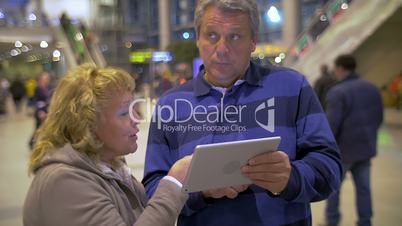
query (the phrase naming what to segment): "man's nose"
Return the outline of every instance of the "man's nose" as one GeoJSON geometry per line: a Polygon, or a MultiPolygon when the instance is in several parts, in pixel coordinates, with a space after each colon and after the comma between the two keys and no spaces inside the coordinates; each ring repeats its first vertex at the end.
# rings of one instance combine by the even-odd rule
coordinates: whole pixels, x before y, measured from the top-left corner
{"type": "Polygon", "coordinates": [[[217,44],[216,48],[216,52],[218,55],[219,56],[225,56],[229,51],[228,44],[226,40],[222,38],[222,40],[221,38],[217,44]]]}

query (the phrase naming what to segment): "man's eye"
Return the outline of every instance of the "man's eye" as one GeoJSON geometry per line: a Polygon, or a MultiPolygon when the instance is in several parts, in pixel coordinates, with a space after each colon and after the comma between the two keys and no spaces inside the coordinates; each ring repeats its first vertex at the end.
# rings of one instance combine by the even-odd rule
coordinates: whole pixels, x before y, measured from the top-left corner
{"type": "Polygon", "coordinates": [[[231,39],[234,40],[239,40],[240,39],[240,35],[236,34],[232,34],[234,35],[231,35],[231,39]]]}

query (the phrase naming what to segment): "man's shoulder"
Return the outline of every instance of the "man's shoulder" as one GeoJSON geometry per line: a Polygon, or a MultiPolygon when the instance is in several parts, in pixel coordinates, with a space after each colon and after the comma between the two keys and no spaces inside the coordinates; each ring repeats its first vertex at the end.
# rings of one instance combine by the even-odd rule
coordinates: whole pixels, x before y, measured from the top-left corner
{"type": "Polygon", "coordinates": [[[194,85],[195,79],[192,79],[185,83],[174,87],[165,92],[160,98],[160,101],[168,101],[172,99],[174,99],[178,97],[182,97],[190,95],[193,95],[194,91],[194,85]]]}
{"type": "Polygon", "coordinates": [[[368,90],[366,89],[376,90],[378,89],[375,85],[368,81],[359,77],[358,78],[347,81],[337,83],[334,87],[334,90],[343,91],[354,90],[359,89],[363,89],[368,90]]]}
{"type": "Polygon", "coordinates": [[[271,65],[256,65],[256,66],[263,74],[268,75],[275,74],[279,73],[284,74],[295,76],[303,76],[301,73],[294,69],[283,66],[275,65],[269,64],[271,65]]]}
{"type": "Polygon", "coordinates": [[[185,83],[174,87],[170,89],[164,93],[164,96],[171,94],[183,92],[190,92],[194,90],[194,83],[195,79],[191,79],[185,83]]]}
{"type": "MultiPolygon", "coordinates": [[[[262,81],[266,84],[278,83],[281,84],[302,84],[304,87],[307,83],[304,75],[297,71],[293,69],[286,67],[273,65],[270,65],[266,66],[259,66],[262,73],[262,81]]],[[[274,84],[277,85],[279,84],[274,84]]]]}

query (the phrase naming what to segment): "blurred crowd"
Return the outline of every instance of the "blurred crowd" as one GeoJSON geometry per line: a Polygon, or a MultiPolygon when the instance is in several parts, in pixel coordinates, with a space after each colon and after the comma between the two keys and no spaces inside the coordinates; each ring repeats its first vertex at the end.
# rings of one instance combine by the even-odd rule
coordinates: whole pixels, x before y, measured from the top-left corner
{"type": "MultiPolygon", "coordinates": [[[[11,113],[9,108],[7,108],[7,100],[12,98],[15,109],[15,113],[20,113],[25,106],[22,106],[26,103],[27,110],[26,112],[34,117],[35,121],[35,128],[38,129],[46,117],[47,112],[47,108],[49,104],[51,95],[51,89],[50,76],[48,72],[43,72],[38,75],[36,79],[29,79],[23,80],[20,74],[16,76],[13,81],[9,81],[5,78],[1,78],[0,95],[0,117],[4,117],[11,113]]],[[[33,135],[29,143],[31,147],[34,137],[33,135]]]]}
{"type": "MultiPolygon", "coordinates": [[[[22,112],[34,117],[35,121],[35,128],[38,129],[46,117],[48,107],[51,95],[51,91],[57,84],[56,76],[51,76],[47,71],[42,72],[34,78],[25,78],[22,75],[18,74],[11,78],[3,77],[5,76],[0,77],[0,118],[4,118],[8,115],[15,113],[18,114],[22,112]],[[11,108],[10,106],[15,106],[11,108]]],[[[153,98],[158,98],[166,91],[176,86],[183,84],[192,78],[191,68],[188,64],[182,63],[173,66],[165,63],[162,63],[155,65],[153,79],[146,81],[141,81],[137,78],[136,80],[137,86],[141,86],[140,95],[144,95],[153,98]]],[[[34,134],[29,142],[30,146],[32,146],[34,139],[34,134]]]]}

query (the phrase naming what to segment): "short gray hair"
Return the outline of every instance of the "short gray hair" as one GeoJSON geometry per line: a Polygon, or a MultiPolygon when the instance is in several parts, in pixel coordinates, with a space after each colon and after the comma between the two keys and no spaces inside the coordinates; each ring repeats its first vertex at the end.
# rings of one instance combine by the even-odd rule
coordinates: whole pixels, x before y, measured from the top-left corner
{"type": "Polygon", "coordinates": [[[215,6],[221,10],[227,10],[229,11],[238,10],[248,14],[251,22],[251,29],[253,38],[257,38],[260,20],[259,15],[258,7],[255,0],[199,0],[195,12],[195,16],[194,20],[197,37],[198,37],[200,29],[201,23],[201,19],[204,14],[206,9],[210,6],[215,6]]]}

